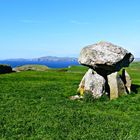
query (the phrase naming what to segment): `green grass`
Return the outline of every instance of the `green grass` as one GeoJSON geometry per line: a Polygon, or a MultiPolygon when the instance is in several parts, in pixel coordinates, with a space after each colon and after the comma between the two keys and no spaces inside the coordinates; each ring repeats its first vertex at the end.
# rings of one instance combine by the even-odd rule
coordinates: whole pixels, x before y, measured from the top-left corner
{"type": "Polygon", "coordinates": [[[74,66],[70,68],[62,69],[50,69],[44,72],[34,71],[27,71],[18,73],[4,74],[0,75],[0,139],[5,140],[27,140],[94,140],[140,140],[140,63],[134,63],[127,69],[130,74],[133,80],[133,90],[137,91],[137,94],[133,93],[133,94],[110,101],[105,98],[104,97],[98,100],[90,101],[75,101],[69,100],[69,96],[75,95],[80,81],[87,69],[87,68],[78,66],[74,66]]]}

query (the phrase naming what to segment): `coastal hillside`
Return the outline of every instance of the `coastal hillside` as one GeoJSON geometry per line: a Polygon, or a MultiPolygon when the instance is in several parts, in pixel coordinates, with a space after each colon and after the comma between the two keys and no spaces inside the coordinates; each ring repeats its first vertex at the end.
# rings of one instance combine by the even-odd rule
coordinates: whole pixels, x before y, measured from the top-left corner
{"type": "Polygon", "coordinates": [[[6,59],[2,61],[37,61],[35,62],[42,61],[78,61],[78,59],[74,57],[63,57],[49,56],[43,56],[45,57],[33,58],[26,59],[24,58],[20,58],[10,59],[6,59]]]}
{"type": "Polygon", "coordinates": [[[31,64],[38,65],[45,65],[51,68],[62,68],[67,67],[71,65],[79,65],[78,60],[77,58],[69,57],[59,57],[48,56],[44,57],[29,59],[24,59],[20,58],[16,59],[10,59],[0,60],[0,64],[5,64],[13,66],[11,67],[13,68],[18,66],[27,65],[33,65],[31,64]]]}

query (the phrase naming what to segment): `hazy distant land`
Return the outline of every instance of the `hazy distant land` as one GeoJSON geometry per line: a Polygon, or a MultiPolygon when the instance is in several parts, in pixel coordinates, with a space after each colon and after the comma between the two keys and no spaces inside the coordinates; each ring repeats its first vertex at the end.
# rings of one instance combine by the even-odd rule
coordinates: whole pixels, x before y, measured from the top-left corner
{"type": "MultiPolygon", "coordinates": [[[[15,67],[28,64],[40,64],[45,65],[49,67],[56,68],[60,68],[67,67],[71,65],[79,65],[78,60],[78,58],[74,57],[64,57],[48,56],[44,56],[46,57],[32,58],[28,59],[20,58],[16,58],[8,59],[0,60],[0,64],[7,64],[13,66],[11,67],[15,67]]],[[[140,60],[140,58],[135,58],[134,60],[135,62],[139,62],[140,60]]]]}
{"type": "Polygon", "coordinates": [[[38,58],[26,59],[22,58],[10,59],[0,60],[0,64],[7,64],[12,66],[13,67],[22,66],[20,65],[34,64],[38,64],[45,65],[49,67],[56,68],[60,68],[67,67],[71,65],[79,65],[78,60],[77,58],[73,57],[60,57],[50,56],[47,56],[38,58]]]}

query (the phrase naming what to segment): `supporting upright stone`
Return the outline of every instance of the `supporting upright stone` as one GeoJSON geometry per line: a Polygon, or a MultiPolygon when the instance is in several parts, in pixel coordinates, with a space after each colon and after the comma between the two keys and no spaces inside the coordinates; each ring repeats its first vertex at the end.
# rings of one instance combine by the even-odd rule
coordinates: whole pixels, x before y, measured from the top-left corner
{"type": "Polygon", "coordinates": [[[93,97],[96,98],[98,98],[102,96],[104,92],[105,84],[105,80],[103,76],[102,78],[102,76],[98,74],[94,71],[91,69],[89,69],[84,76],[81,81],[79,85],[78,91],[79,91],[82,96],[83,92],[87,92],[85,91],[91,92],[93,97]]]}
{"type": "Polygon", "coordinates": [[[113,74],[108,75],[108,82],[110,90],[110,100],[113,99],[115,99],[122,95],[126,95],[126,92],[125,87],[122,80],[121,79],[118,73],[119,72],[114,72],[116,73],[111,73],[113,74]]]}
{"type": "Polygon", "coordinates": [[[131,91],[131,87],[132,81],[128,73],[124,68],[122,71],[122,73],[121,77],[124,83],[127,93],[130,93],[131,91]]]}

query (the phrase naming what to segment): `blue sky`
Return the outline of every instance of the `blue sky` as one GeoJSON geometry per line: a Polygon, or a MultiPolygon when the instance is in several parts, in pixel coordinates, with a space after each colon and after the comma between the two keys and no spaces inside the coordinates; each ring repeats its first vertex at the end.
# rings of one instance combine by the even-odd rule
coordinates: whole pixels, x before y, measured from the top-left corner
{"type": "Polygon", "coordinates": [[[132,52],[136,57],[140,57],[140,0],[0,0],[0,59],[11,58],[32,58],[44,56],[67,56],[78,57],[80,51],[84,46],[95,43],[99,41],[108,41],[121,46],[132,52]]]}

